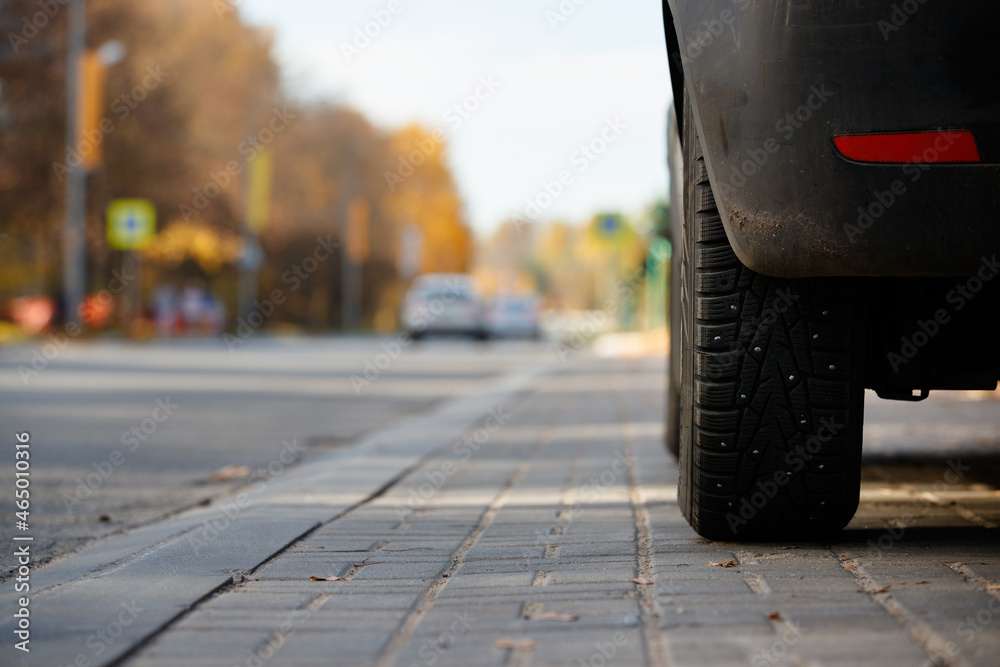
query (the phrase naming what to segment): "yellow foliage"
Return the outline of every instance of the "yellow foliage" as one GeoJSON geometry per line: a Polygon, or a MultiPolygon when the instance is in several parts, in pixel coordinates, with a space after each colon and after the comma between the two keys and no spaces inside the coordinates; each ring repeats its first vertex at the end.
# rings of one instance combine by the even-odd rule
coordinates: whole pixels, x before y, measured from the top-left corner
{"type": "Polygon", "coordinates": [[[464,220],[463,206],[446,162],[445,142],[436,139],[434,134],[417,125],[411,125],[394,134],[391,141],[392,152],[411,165],[413,172],[397,185],[391,196],[389,206],[397,220],[418,225],[423,234],[423,251],[421,272],[464,272],[468,270],[472,253],[471,233],[464,220]]]}
{"type": "Polygon", "coordinates": [[[235,261],[241,254],[241,240],[236,234],[221,232],[199,221],[190,221],[178,220],[169,224],[164,231],[157,234],[151,246],[143,252],[143,258],[155,264],[166,267],[176,267],[188,259],[196,261],[205,272],[216,273],[224,264],[235,261]]]}

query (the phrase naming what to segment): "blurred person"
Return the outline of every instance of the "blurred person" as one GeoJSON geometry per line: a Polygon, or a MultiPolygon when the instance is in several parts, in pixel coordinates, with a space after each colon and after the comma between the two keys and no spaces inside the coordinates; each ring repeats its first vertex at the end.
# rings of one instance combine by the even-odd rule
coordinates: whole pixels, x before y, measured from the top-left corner
{"type": "Polygon", "coordinates": [[[177,291],[171,283],[165,283],[157,288],[153,296],[153,307],[157,333],[161,337],[170,337],[178,330],[180,323],[179,300],[177,291]]]}
{"type": "Polygon", "coordinates": [[[209,298],[202,280],[198,278],[192,278],[187,281],[180,297],[180,310],[184,332],[189,335],[198,332],[205,333],[206,314],[209,298]]]}
{"type": "Polygon", "coordinates": [[[226,319],[226,310],[225,305],[221,298],[209,291],[205,292],[206,301],[204,314],[205,318],[204,324],[206,333],[213,335],[220,335],[223,331],[226,319]]]}

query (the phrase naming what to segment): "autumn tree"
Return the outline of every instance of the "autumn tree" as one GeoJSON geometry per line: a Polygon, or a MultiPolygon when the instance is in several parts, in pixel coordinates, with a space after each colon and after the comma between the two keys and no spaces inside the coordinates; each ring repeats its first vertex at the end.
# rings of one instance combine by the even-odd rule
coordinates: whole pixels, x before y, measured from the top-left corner
{"type": "Polygon", "coordinates": [[[419,228],[424,238],[421,272],[467,272],[472,258],[472,237],[464,218],[463,206],[447,162],[446,143],[440,130],[430,131],[417,125],[411,125],[395,133],[391,138],[392,168],[384,172],[385,186],[388,190],[391,210],[401,225],[412,224],[419,228]]]}

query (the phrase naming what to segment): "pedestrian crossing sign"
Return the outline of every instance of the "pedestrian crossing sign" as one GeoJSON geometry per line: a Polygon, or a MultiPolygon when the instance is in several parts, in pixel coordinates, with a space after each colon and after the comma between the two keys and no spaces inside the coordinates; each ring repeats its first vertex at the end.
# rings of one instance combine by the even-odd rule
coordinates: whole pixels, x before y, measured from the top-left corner
{"type": "Polygon", "coordinates": [[[156,220],[155,207],[151,201],[143,199],[118,199],[110,202],[107,208],[107,238],[110,245],[119,250],[133,250],[142,249],[150,245],[155,234],[156,220]]]}

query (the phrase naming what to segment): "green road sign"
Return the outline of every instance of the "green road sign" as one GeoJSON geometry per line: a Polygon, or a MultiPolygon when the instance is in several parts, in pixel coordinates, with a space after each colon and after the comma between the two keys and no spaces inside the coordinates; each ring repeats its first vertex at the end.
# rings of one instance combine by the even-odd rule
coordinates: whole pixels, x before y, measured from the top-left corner
{"type": "Polygon", "coordinates": [[[110,245],[118,250],[133,250],[145,248],[151,243],[155,234],[156,220],[156,213],[154,205],[149,200],[141,199],[120,199],[111,201],[107,208],[107,238],[110,245]]]}

